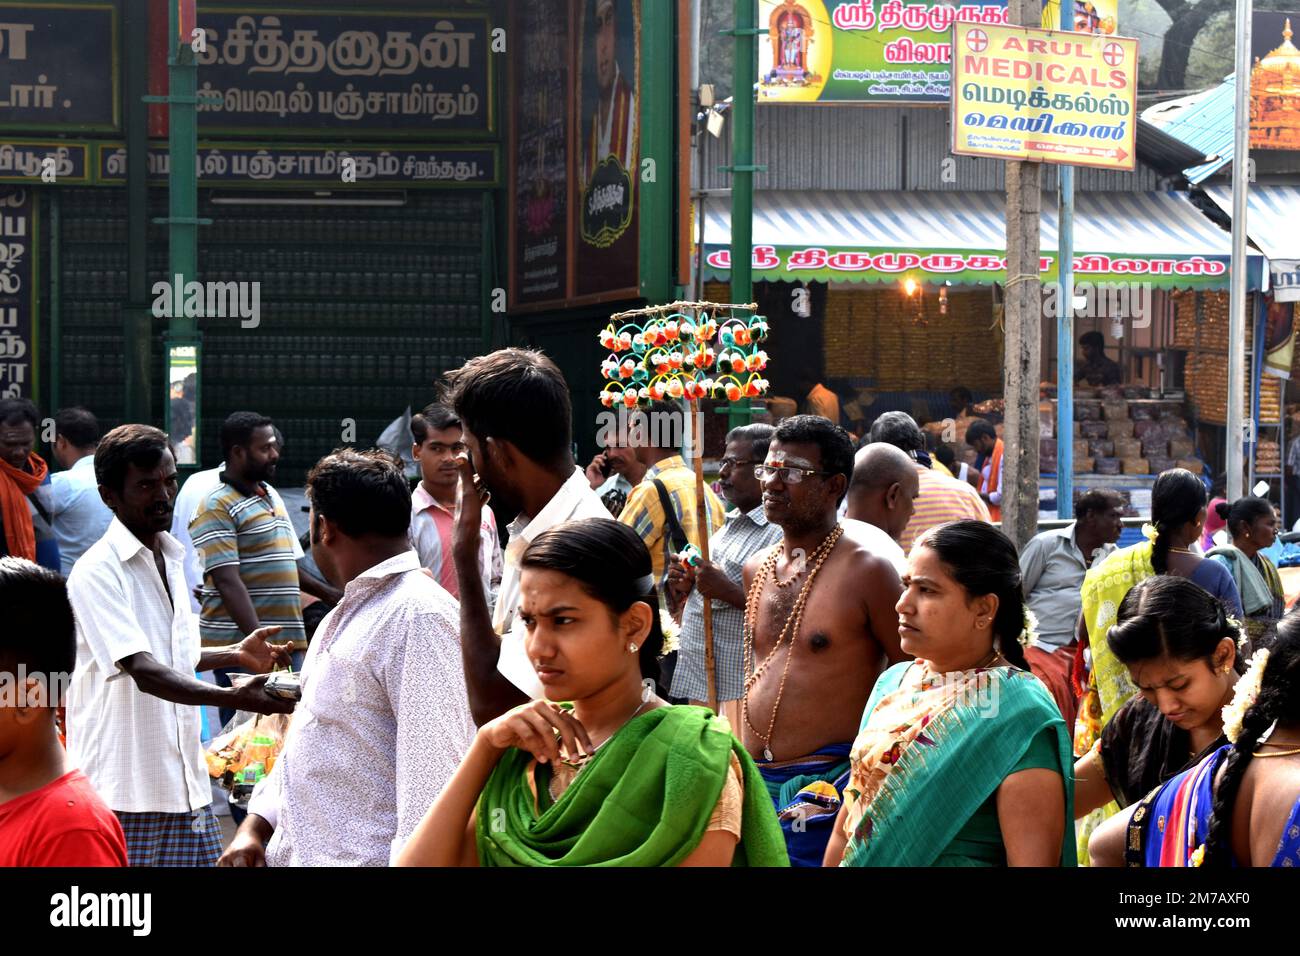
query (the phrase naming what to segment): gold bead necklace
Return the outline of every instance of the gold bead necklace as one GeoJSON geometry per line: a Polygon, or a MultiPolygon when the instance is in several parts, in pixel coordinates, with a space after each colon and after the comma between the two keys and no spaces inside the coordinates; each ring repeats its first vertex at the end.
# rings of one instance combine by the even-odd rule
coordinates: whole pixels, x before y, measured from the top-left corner
{"type": "Polygon", "coordinates": [[[772,649],[762,662],[758,664],[755,644],[758,599],[768,578],[777,584],[775,567],[782,548],[776,545],[757,573],[748,596],[744,622],[743,671],[746,675],[742,703],[742,715],[749,729],[764,742],[763,757],[770,763],[773,759],[770,745],[804,610],[817,574],[843,533],[843,526],[838,524],[814,552],[810,561],[811,568],[789,616],[772,649]],[[766,734],[759,731],[750,720],[748,709],[748,698],[750,691],[786,640],[788,634],[790,646],[766,734]]]}

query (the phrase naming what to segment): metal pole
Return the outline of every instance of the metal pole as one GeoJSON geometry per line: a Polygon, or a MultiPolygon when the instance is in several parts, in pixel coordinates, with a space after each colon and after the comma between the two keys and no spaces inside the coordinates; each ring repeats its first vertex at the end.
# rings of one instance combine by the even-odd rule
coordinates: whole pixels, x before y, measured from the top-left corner
{"type": "Polygon", "coordinates": [[[1237,28],[1235,58],[1234,146],[1232,180],[1232,245],[1228,358],[1228,386],[1226,420],[1227,467],[1227,497],[1235,501],[1243,495],[1244,400],[1245,326],[1247,287],[1247,185],[1249,170],[1249,98],[1252,0],[1236,0],[1237,28]]]}
{"type": "MultiPolygon", "coordinates": [[[[1251,315],[1253,331],[1253,346],[1251,350],[1251,361],[1252,373],[1249,380],[1251,405],[1250,420],[1254,426],[1248,430],[1247,477],[1246,487],[1248,493],[1253,494],[1256,475],[1255,467],[1261,423],[1261,407],[1266,319],[1266,312],[1258,308],[1253,308],[1247,313],[1251,315]]],[[[1248,304],[1262,304],[1262,296],[1251,295],[1248,300],[1248,304]]]]}
{"type": "Polygon", "coordinates": [[[127,422],[154,422],[153,340],[154,332],[149,293],[148,256],[149,199],[147,182],[148,110],[145,98],[148,91],[146,50],[149,40],[149,10],[147,0],[131,0],[123,7],[124,27],[122,32],[123,102],[125,141],[128,160],[126,174],[127,226],[126,258],[127,276],[127,299],[122,314],[124,350],[124,393],[123,420],[127,422]]]}
{"type": "MultiPolygon", "coordinates": [[[[1057,516],[1062,519],[1073,518],[1073,395],[1074,361],[1073,253],[1074,168],[1067,165],[1059,167],[1058,249],[1058,293],[1057,326],[1058,371],[1057,448],[1057,516]]],[[[1073,3],[1062,0],[1060,7],[1060,30],[1073,31],[1073,3]]]]}
{"type": "MultiPolygon", "coordinates": [[[[700,49],[702,25],[702,0],[690,0],[690,90],[681,92],[689,97],[692,107],[690,130],[694,141],[691,153],[691,182],[694,189],[698,189],[702,184],[702,159],[704,136],[699,130],[697,118],[699,109],[699,89],[701,84],[700,65],[700,49]]],[[[703,298],[702,290],[703,212],[703,199],[692,204],[701,221],[699,249],[690,258],[692,266],[689,285],[694,299],[700,302],[703,298]]]]}
{"type": "MultiPolygon", "coordinates": [[[[732,302],[745,303],[753,301],[752,264],[753,177],[758,168],[754,164],[754,88],[757,80],[756,69],[757,0],[735,0],[735,44],[732,123],[732,173],[731,262],[730,285],[732,302]]],[[[751,419],[748,398],[730,405],[729,429],[748,424],[751,419]]]]}

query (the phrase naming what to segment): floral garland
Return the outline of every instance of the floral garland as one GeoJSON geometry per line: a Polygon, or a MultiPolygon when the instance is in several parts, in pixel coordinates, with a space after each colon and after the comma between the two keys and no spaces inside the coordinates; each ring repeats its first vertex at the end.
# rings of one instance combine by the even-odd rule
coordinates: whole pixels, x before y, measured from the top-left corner
{"type": "Polygon", "coordinates": [[[1022,619],[1023,625],[1022,630],[1018,637],[1018,641],[1022,648],[1028,647],[1037,639],[1039,623],[1036,617],[1027,605],[1022,605],[1022,619]]]}
{"type": "Polygon", "coordinates": [[[1263,647],[1251,658],[1247,671],[1237,682],[1232,701],[1222,711],[1225,737],[1235,745],[1240,736],[1246,712],[1255,704],[1258,698],[1269,656],[1269,650],[1263,647]]]}

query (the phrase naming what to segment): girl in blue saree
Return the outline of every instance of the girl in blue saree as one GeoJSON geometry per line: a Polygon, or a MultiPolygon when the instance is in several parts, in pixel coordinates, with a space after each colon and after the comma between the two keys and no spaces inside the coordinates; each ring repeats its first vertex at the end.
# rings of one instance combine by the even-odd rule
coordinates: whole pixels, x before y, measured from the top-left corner
{"type": "Polygon", "coordinates": [[[1144,800],[1096,830],[1089,845],[1092,865],[1129,866],[1255,866],[1300,867],[1300,618],[1294,611],[1281,620],[1273,649],[1257,651],[1248,673],[1238,682],[1236,698],[1224,711],[1225,732],[1234,743],[1221,747],[1151,792],[1144,800]]]}
{"type": "Polygon", "coordinates": [[[879,679],[868,702],[861,730],[851,752],[851,777],[823,865],[866,866],[923,866],[1072,865],[1075,859],[1072,820],[1071,744],[1061,713],[1044,685],[1028,670],[1021,643],[1032,629],[1024,610],[1017,556],[1013,544],[991,525],[976,521],[960,521],[931,529],[913,547],[898,606],[901,648],[917,658],[890,668],[879,679]]]}

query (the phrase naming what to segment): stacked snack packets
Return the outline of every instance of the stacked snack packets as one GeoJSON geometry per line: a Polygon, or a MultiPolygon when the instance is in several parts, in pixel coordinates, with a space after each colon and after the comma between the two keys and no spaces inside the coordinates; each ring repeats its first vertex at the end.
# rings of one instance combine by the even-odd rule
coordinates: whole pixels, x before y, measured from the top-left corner
{"type": "Polygon", "coordinates": [[[271,771],[284,743],[291,715],[255,715],[240,713],[234,718],[222,734],[212,740],[204,754],[210,776],[219,780],[224,788],[230,791],[236,803],[246,801],[252,790],[271,771]]]}

